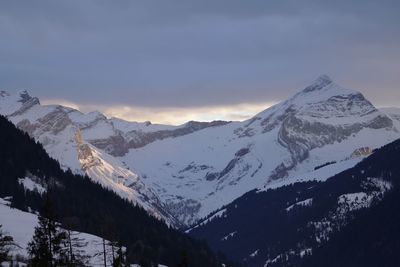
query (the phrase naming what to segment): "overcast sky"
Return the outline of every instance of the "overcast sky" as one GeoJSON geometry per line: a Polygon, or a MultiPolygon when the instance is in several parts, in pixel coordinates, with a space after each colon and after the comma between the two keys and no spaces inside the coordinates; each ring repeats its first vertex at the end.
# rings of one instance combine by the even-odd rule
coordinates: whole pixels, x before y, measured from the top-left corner
{"type": "Polygon", "coordinates": [[[293,94],[310,83],[321,74],[327,74],[339,84],[363,92],[376,106],[400,106],[400,0],[325,1],[207,0],[183,0],[107,1],[98,0],[0,1],[0,89],[11,91],[26,89],[44,103],[60,103],[80,108],[84,111],[99,110],[110,116],[118,116],[133,120],[149,120],[166,123],[181,123],[187,120],[243,119],[293,94]]]}

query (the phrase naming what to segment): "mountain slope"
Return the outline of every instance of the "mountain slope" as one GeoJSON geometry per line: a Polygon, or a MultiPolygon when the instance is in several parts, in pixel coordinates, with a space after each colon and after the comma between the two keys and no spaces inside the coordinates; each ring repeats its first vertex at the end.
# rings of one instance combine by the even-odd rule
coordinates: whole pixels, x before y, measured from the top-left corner
{"type": "Polygon", "coordinates": [[[323,179],[351,166],[348,161],[360,154],[354,151],[370,151],[400,137],[399,133],[390,118],[378,110],[358,92],[340,87],[327,77],[323,76],[291,98],[264,111],[249,120],[203,130],[195,133],[177,138],[157,141],[141,148],[129,151],[122,159],[139,174],[147,185],[155,190],[171,212],[180,220],[190,224],[247,192],[257,188],[272,188],[300,180],[323,179]],[[314,168],[329,162],[337,162],[333,173],[328,173],[322,177],[314,172],[314,168]]]}
{"type": "Polygon", "coordinates": [[[251,190],[274,188],[297,181],[314,180],[323,180],[354,165],[374,149],[400,137],[395,120],[377,109],[359,92],[341,87],[324,75],[297,94],[243,122],[218,122],[206,123],[192,122],[179,126],[168,126],[129,122],[116,119],[108,119],[100,113],[83,114],[78,111],[60,106],[42,106],[37,99],[23,92],[18,96],[7,95],[4,91],[0,100],[0,113],[7,115],[10,120],[43,144],[50,155],[60,161],[64,168],[71,168],[75,172],[88,174],[92,179],[113,190],[122,196],[145,208],[148,212],[174,226],[190,225],[251,190]],[[314,169],[329,163],[336,163],[322,170],[314,169]]]}
{"type": "Polygon", "coordinates": [[[313,181],[298,183],[264,191],[254,191],[247,193],[188,231],[193,237],[206,239],[214,249],[223,252],[232,259],[243,262],[250,266],[310,266],[382,266],[378,262],[392,262],[393,267],[400,259],[392,250],[400,244],[395,237],[399,234],[396,208],[399,204],[393,204],[393,194],[398,200],[400,169],[397,162],[400,157],[400,139],[378,150],[357,165],[323,182],[313,181]],[[367,234],[377,226],[377,234],[367,234]],[[389,255],[391,259],[380,259],[384,255],[389,255]],[[360,264],[368,262],[367,258],[371,259],[369,265],[360,264]],[[393,237],[388,229],[393,229],[393,237]],[[300,259],[308,256],[305,262],[300,259]],[[389,243],[395,247],[389,248],[389,243]]]}
{"type": "Polygon", "coordinates": [[[346,267],[355,266],[374,267],[372,266],[392,267],[400,265],[400,258],[398,252],[400,248],[400,232],[399,228],[400,216],[400,192],[397,187],[385,197],[382,202],[369,210],[364,211],[352,222],[337,234],[333,236],[329,242],[314,252],[312,256],[305,259],[297,264],[293,262],[292,266],[302,266],[306,267],[319,266],[341,266],[346,267]]]}
{"type": "Polygon", "coordinates": [[[399,130],[400,126],[400,108],[381,108],[380,111],[384,113],[392,119],[395,125],[399,130]]]}
{"type": "Polygon", "coordinates": [[[114,155],[123,155],[131,147],[135,148],[162,139],[188,134],[204,128],[226,124],[226,122],[217,122],[208,123],[190,122],[180,126],[154,125],[148,122],[144,123],[127,122],[119,119],[108,119],[100,113],[96,112],[85,114],[73,109],[57,105],[42,106],[36,97],[31,97],[25,90],[12,95],[2,90],[0,94],[0,113],[6,116],[21,129],[27,132],[44,146],[46,150],[51,156],[59,161],[64,169],[69,169],[78,174],[86,174],[94,181],[112,190],[121,196],[146,209],[149,213],[171,225],[176,226],[181,224],[168,211],[153,190],[145,185],[134,171],[130,169],[114,155]]]}
{"type": "Polygon", "coordinates": [[[0,117],[0,178],[0,198],[9,199],[11,207],[27,211],[41,211],[46,197],[50,199],[60,222],[64,223],[68,219],[75,221],[72,229],[81,232],[85,232],[111,240],[119,241],[126,246],[129,260],[134,263],[143,262],[145,266],[151,263],[163,263],[169,266],[176,266],[181,258],[182,251],[186,251],[192,266],[220,266],[219,260],[214,256],[205,244],[191,239],[185,235],[170,228],[162,222],[149,215],[146,211],[121,198],[112,192],[93,182],[87,177],[72,174],[70,171],[63,171],[58,162],[48,156],[41,144],[35,142],[26,134],[16,128],[13,124],[3,117],[0,117]]]}
{"type": "MultiPolygon", "coordinates": [[[[9,207],[9,202],[0,198],[0,223],[2,226],[2,230],[6,232],[9,235],[13,237],[16,246],[10,251],[14,259],[21,256],[26,259],[28,258],[27,245],[31,240],[34,233],[34,229],[38,223],[38,219],[36,214],[25,212],[9,207]]],[[[102,242],[102,238],[85,233],[73,232],[72,234],[77,238],[79,238],[82,244],[88,244],[81,248],[83,254],[89,257],[89,262],[90,266],[98,266],[103,264],[103,256],[101,252],[103,251],[102,242]]],[[[106,246],[107,254],[107,264],[112,265],[111,247],[108,240],[106,246]]]]}

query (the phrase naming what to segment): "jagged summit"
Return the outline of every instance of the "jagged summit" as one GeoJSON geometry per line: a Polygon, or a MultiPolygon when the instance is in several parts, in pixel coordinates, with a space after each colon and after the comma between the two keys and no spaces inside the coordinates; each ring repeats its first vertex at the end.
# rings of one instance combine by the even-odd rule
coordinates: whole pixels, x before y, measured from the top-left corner
{"type": "Polygon", "coordinates": [[[327,86],[333,83],[333,81],[328,75],[324,74],[322,75],[321,75],[309,86],[304,89],[303,92],[309,92],[318,90],[322,89],[327,86]]]}
{"type": "Polygon", "coordinates": [[[10,92],[10,91],[1,90],[0,93],[0,98],[4,99],[9,98],[17,101],[22,103],[27,101],[32,98],[33,98],[29,93],[27,90],[23,90],[13,91],[10,92]]]}
{"type": "Polygon", "coordinates": [[[307,98],[307,103],[314,102],[318,102],[328,100],[332,97],[340,96],[341,98],[346,97],[346,98],[352,96],[356,95],[360,95],[364,98],[360,92],[358,91],[342,87],[331,79],[330,77],[324,74],[320,76],[308,86],[295,95],[291,98],[289,98],[289,101],[293,101],[295,99],[303,99],[307,98]]]}
{"type": "Polygon", "coordinates": [[[316,80],[316,81],[321,82],[332,82],[332,81],[331,77],[326,74],[323,74],[319,76],[316,80]]]}
{"type": "Polygon", "coordinates": [[[22,90],[17,93],[18,94],[20,98],[19,102],[24,103],[25,103],[32,99],[32,98],[28,92],[27,90],[22,90]]]}
{"type": "MultiPolygon", "coordinates": [[[[312,83],[291,97],[257,114],[254,118],[258,118],[267,119],[271,122],[274,118],[281,120],[289,114],[307,115],[312,117],[327,118],[343,118],[351,116],[360,116],[374,111],[377,109],[358,91],[345,88],[337,84],[328,75],[321,75],[312,83]]],[[[262,124],[266,125],[265,120],[262,124]]]]}
{"type": "Polygon", "coordinates": [[[12,114],[16,115],[22,112],[24,112],[34,106],[40,104],[40,102],[38,98],[37,97],[33,97],[29,95],[28,91],[24,90],[20,90],[22,91],[17,91],[16,93],[12,93],[5,91],[1,91],[0,94],[0,110],[1,114],[11,115],[12,114]]]}

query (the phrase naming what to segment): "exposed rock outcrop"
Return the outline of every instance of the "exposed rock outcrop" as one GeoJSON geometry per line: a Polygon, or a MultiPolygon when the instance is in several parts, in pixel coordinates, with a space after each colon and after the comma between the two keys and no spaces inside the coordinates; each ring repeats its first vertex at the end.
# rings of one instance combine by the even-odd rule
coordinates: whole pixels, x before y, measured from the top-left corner
{"type": "Polygon", "coordinates": [[[371,155],[373,153],[373,149],[369,147],[362,147],[357,149],[351,154],[351,158],[363,157],[371,155]]]}

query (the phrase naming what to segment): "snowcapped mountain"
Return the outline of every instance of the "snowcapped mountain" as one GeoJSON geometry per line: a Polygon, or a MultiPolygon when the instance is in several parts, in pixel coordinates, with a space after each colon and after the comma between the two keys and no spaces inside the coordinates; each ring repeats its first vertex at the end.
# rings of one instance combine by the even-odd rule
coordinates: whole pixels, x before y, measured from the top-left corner
{"type": "Polygon", "coordinates": [[[5,91],[0,93],[0,113],[8,116],[11,121],[42,143],[50,155],[60,161],[64,168],[71,168],[74,172],[85,173],[93,179],[143,207],[151,213],[175,226],[191,224],[254,188],[268,189],[297,181],[318,179],[322,180],[353,166],[374,149],[399,138],[398,123],[392,116],[378,110],[359,92],[343,88],[324,75],[294,96],[258,114],[247,121],[230,123],[218,121],[209,123],[191,122],[178,126],[154,125],[150,123],[129,122],[113,118],[109,119],[97,112],[85,114],[73,109],[60,106],[41,106],[39,100],[24,91],[12,96],[5,91]]]}
{"type": "Polygon", "coordinates": [[[0,94],[0,112],[5,115],[21,129],[27,132],[43,145],[51,156],[59,161],[64,169],[70,168],[73,172],[81,174],[86,173],[90,178],[106,187],[111,189],[121,196],[144,208],[151,214],[173,225],[178,223],[163,207],[156,194],[142,183],[137,175],[111,154],[120,153],[118,138],[125,134],[133,139],[137,131],[139,137],[134,138],[135,144],[151,142],[151,140],[140,139],[140,134],[150,129],[167,131],[181,129],[192,129],[186,125],[180,128],[156,125],[152,125],[148,123],[131,123],[127,126],[125,121],[117,119],[108,120],[105,116],[97,112],[92,112],[88,114],[84,114],[76,110],[57,105],[42,106],[36,97],[31,97],[25,90],[13,95],[3,91],[0,94]],[[91,145],[95,143],[97,147],[91,145]],[[106,152],[100,148],[105,148],[106,152]]]}
{"type": "Polygon", "coordinates": [[[157,141],[141,148],[129,151],[123,158],[142,177],[146,184],[155,189],[171,211],[180,220],[189,224],[237,198],[252,189],[277,187],[297,180],[318,179],[325,179],[356,164],[362,157],[354,157],[354,151],[367,147],[373,149],[394,140],[400,136],[398,131],[390,118],[378,110],[358,92],[340,87],[326,76],[321,76],[311,85],[289,99],[270,108],[243,122],[237,122],[196,132],[182,137],[157,141]],[[325,168],[313,170],[326,163],[336,163],[325,168]]]}
{"type": "Polygon", "coordinates": [[[156,140],[189,134],[204,128],[227,124],[226,122],[218,121],[209,123],[197,122],[189,122],[180,126],[154,125],[149,122],[140,123],[134,122],[129,122],[116,118],[108,119],[102,114],[98,112],[82,113],[77,110],[58,105],[41,105],[39,99],[35,97],[31,97],[27,91],[21,91],[15,94],[0,91],[0,113],[6,116],[17,126],[28,133],[43,145],[50,156],[58,160],[64,169],[70,169],[75,173],[88,175],[93,180],[114,191],[121,196],[144,208],[151,214],[163,220],[169,224],[176,226],[181,225],[168,211],[153,190],[145,185],[137,174],[126,165],[118,156],[124,155],[129,149],[143,146],[156,140]]]}

